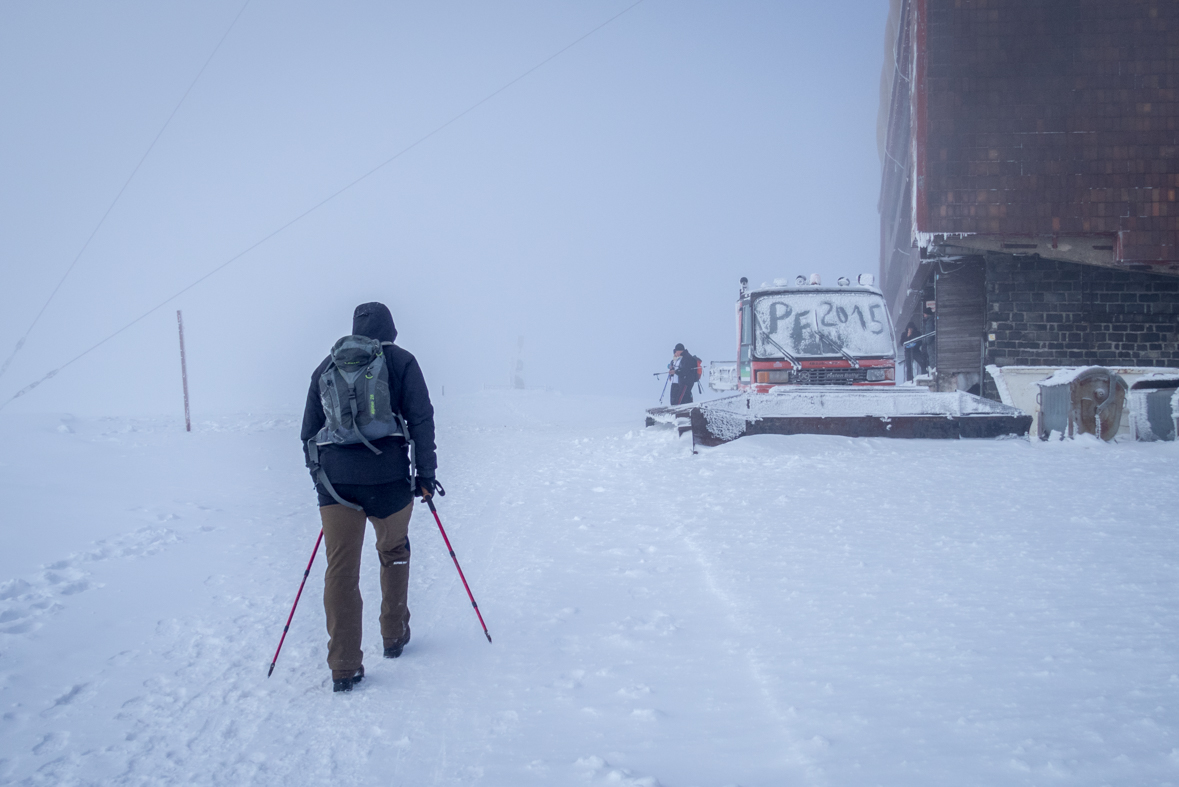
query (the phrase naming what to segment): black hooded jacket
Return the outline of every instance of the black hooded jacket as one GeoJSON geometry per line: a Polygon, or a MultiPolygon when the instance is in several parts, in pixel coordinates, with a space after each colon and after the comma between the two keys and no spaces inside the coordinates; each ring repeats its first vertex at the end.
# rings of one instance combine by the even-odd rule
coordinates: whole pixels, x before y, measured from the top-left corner
{"type": "MultiPolygon", "coordinates": [[[[423,375],[414,355],[393,344],[397,333],[391,314],[385,305],[374,302],[359,305],[354,312],[352,334],[380,340],[388,368],[392,406],[405,418],[416,449],[418,475],[433,477],[437,466],[433,409],[423,375]]],[[[409,465],[406,443],[401,437],[386,437],[371,442],[383,452],[378,456],[364,445],[324,445],[319,447],[319,462],[332,484],[376,485],[408,479],[409,465]]],[[[319,379],[331,360],[330,354],[313,372],[306,402],[301,432],[306,459],[306,444],[325,424],[325,416],[320,398],[319,379]]]]}

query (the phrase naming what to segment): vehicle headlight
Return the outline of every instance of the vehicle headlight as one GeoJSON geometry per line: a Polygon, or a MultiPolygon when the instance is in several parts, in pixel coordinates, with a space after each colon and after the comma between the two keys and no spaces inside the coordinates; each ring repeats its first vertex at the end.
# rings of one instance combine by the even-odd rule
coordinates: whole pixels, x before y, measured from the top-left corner
{"type": "Polygon", "coordinates": [[[867,370],[866,377],[867,381],[872,382],[880,382],[886,379],[885,368],[870,368],[867,370]]]}

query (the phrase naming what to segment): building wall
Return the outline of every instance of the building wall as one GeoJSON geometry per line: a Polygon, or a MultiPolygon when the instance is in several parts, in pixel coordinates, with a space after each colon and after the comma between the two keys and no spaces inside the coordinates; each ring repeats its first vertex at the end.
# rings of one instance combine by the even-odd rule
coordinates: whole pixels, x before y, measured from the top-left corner
{"type": "Polygon", "coordinates": [[[1179,0],[898,0],[896,46],[885,58],[891,81],[881,188],[881,283],[898,332],[917,313],[929,282],[938,279],[938,388],[970,388],[971,375],[980,365],[1104,365],[1179,366],[1179,85],[1179,0]]]}
{"type": "Polygon", "coordinates": [[[914,0],[898,0],[890,10],[890,20],[896,15],[896,38],[891,49],[886,52],[883,80],[889,88],[882,157],[881,193],[878,207],[880,214],[880,281],[894,326],[899,334],[910,319],[919,299],[910,289],[912,280],[925,276],[919,272],[924,262],[913,238],[913,186],[914,156],[912,118],[913,79],[915,50],[913,42],[916,27],[914,0]]]}
{"type": "Polygon", "coordinates": [[[1108,248],[1115,262],[1154,266],[1179,262],[1179,3],[1174,0],[915,0],[916,92],[913,129],[918,184],[916,227],[922,233],[969,233],[1002,236],[1105,235],[1107,240],[1095,239],[1093,249],[1108,248]]]}
{"type": "Polygon", "coordinates": [[[1179,278],[1035,258],[989,255],[986,259],[986,309],[985,364],[1070,366],[1091,365],[1179,366],[1179,278]]]}

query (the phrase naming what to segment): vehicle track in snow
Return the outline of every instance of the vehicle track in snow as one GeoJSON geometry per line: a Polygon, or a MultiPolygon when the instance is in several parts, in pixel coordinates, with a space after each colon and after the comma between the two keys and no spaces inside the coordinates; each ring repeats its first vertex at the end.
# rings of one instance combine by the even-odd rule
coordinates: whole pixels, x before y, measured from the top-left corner
{"type": "MultiPolygon", "coordinates": [[[[138,481],[85,509],[107,535],[7,584],[23,616],[0,644],[0,782],[29,784],[620,784],[641,787],[704,784],[862,784],[869,773],[883,780],[934,785],[969,772],[977,783],[1164,781],[1175,766],[1170,751],[1179,678],[1174,678],[1178,549],[1165,516],[1179,501],[1172,485],[1148,484],[1128,506],[1111,501],[1101,478],[1113,468],[1123,484],[1168,477],[1179,460],[1172,446],[1031,446],[1023,442],[913,442],[809,437],[752,439],[695,454],[669,431],[627,429],[625,406],[588,427],[562,397],[505,392],[440,406],[441,477],[450,492],[438,507],[496,643],[488,646],[428,511],[418,509],[411,524],[413,640],[401,660],[382,661],[377,623],[377,567],[370,534],[364,561],[366,681],[350,695],[332,695],[325,663],[320,555],[273,678],[264,675],[319,524],[290,419],[231,419],[188,437],[167,424],[77,424],[61,441],[101,440],[118,450],[138,481]],[[1049,507],[1026,494],[993,494],[1016,481],[1067,492],[1049,507]]],[[[85,472],[94,454],[80,449],[62,458],[70,472],[85,472]]]]}

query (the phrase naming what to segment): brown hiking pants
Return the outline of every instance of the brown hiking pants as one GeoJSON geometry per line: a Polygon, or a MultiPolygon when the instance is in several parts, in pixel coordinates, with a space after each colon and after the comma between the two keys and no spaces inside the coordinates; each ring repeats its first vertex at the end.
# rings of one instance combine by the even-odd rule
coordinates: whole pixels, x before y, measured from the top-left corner
{"type": "MultiPolygon", "coordinates": [[[[362,600],[359,588],[359,575],[367,516],[362,512],[337,504],[320,507],[327,563],[325,575],[324,602],[329,640],[327,661],[335,677],[349,677],[362,666],[362,600]]],[[[376,546],[381,566],[380,579],[382,598],[380,622],[384,647],[391,647],[408,640],[410,615],[407,605],[407,596],[410,552],[408,540],[408,528],[413,506],[412,500],[406,507],[383,519],[371,518],[376,535],[376,546]]]]}

